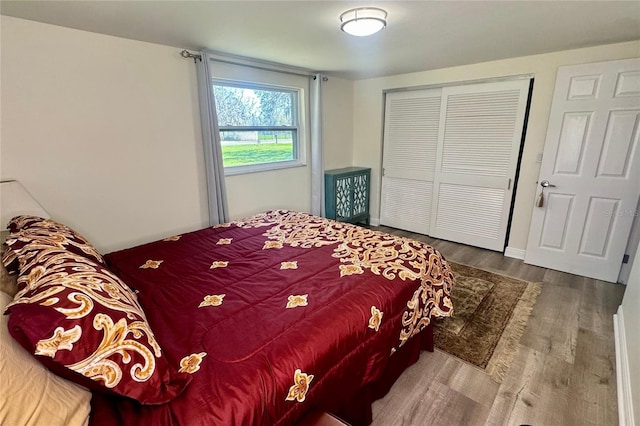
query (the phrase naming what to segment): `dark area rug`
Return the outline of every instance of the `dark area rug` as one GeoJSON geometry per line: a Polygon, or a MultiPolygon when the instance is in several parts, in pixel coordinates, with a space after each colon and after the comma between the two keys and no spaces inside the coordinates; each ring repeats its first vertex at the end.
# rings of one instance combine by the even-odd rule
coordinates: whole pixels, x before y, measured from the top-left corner
{"type": "Polygon", "coordinates": [[[500,383],[513,360],[520,339],[527,324],[531,312],[541,288],[539,283],[528,282],[449,261],[456,276],[456,282],[452,291],[454,313],[453,317],[435,321],[434,327],[435,346],[441,350],[448,353],[485,371],[495,381],[500,383]]]}

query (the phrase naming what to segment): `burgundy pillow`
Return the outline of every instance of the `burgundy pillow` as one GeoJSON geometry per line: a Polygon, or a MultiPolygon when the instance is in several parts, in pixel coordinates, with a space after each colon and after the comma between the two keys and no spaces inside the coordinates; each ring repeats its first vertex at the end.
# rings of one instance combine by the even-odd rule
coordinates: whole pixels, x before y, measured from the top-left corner
{"type": "Polygon", "coordinates": [[[126,396],[145,404],[160,404],[171,400],[182,392],[192,378],[186,373],[180,373],[170,365],[157,342],[134,293],[115,275],[104,266],[89,259],[56,247],[50,247],[28,252],[32,256],[27,263],[20,260],[21,265],[30,265],[25,269],[21,268],[19,282],[21,289],[6,311],[10,314],[8,327],[11,334],[22,346],[57,374],[92,389],[126,396]]]}
{"type": "Polygon", "coordinates": [[[23,215],[15,217],[10,221],[7,227],[11,232],[5,243],[10,250],[3,257],[3,263],[11,273],[15,273],[19,268],[15,258],[19,253],[46,247],[52,247],[61,248],[94,261],[105,267],[106,263],[100,253],[81,235],[72,229],[51,219],[45,219],[40,217],[23,215]]]}

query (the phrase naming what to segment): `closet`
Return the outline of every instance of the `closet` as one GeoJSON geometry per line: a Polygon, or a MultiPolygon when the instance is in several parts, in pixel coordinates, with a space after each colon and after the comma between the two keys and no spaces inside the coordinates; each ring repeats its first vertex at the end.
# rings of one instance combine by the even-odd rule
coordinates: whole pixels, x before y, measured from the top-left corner
{"type": "Polygon", "coordinates": [[[530,82],[528,78],[386,93],[385,107],[383,167],[380,224],[444,239],[499,251],[504,249],[525,117],[530,82]]]}

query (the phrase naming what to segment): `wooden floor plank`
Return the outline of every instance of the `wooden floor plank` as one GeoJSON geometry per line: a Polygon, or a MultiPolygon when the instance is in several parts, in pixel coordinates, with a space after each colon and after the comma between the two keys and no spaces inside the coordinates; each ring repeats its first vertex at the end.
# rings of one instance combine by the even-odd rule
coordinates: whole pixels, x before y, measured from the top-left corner
{"type": "Polygon", "coordinates": [[[398,413],[413,409],[413,406],[419,402],[420,397],[432,383],[438,382],[437,377],[445,371],[449,370],[453,370],[453,366],[447,368],[447,363],[452,357],[445,353],[440,351],[433,352],[422,352],[418,361],[407,369],[398,379],[393,386],[393,392],[391,392],[384,398],[376,402],[373,406],[373,414],[374,424],[381,424],[389,415],[394,416],[398,413]]]}
{"type": "Polygon", "coordinates": [[[617,425],[617,397],[615,385],[616,378],[615,365],[615,357],[611,350],[614,344],[613,336],[604,337],[593,331],[580,328],[578,334],[578,342],[575,362],[571,371],[570,382],[570,401],[569,406],[573,413],[573,418],[580,419],[582,425],[617,425]]]}
{"type": "Polygon", "coordinates": [[[624,286],[618,285],[596,280],[592,280],[588,284],[588,290],[582,292],[580,301],[579,322],[579,327],[591,330],[603,336],[608,335],[613,328],[613,315],[617,310],[622,301],[622,297],[624,293],[624,286]]]}
{"type": "Polygon", "coordinates": [[[564,360],[569,363],[573,363],[575,352],[578,327],[578,317],[580,294],[578,290],[561,285],[544,282],[539,296],[529,319],[529,325],[536,325],[527,327],[520,341],[524,345],[528,347],[564,360]]]}
{"type": "Polygon", "coordinates": [[[508,371],[492,407],[487,424],[518,425],[522,424],[535,425],[560,425],[569,424],[567,420],[569,396],[569,380],[571,368],[571,364],[552,356],[521,345],[517,353],[512,366],[508,371]]]}
{"type": "Polygon", "coordinates": [[[438,382],[431,382],[411,395],[410,403],[406,405],[407,409],[400,411],[387,410],[379,414],[374,420],[373,425],[405,425],[409,426],[422,425],[467,425],[472,426],[484,423],[490,409],[438,382]]]}
{"type": "Polygon", "coordinates": [[[505,257],[500,253],[383,227],[374,227],[379,230],[420,240],[432,245],[450,260],[520,279],[542,283],[542,290],[521,340],[513,364],[500,385],[492,382],[485,373],[441,351],[422,354],[419,361],[402,375],[386,397],[374,403],[374,425],[507,425],[618,425],[612,317],[622,300],[624,286],[591,279],[525,264],[521,260],[505,257]]]}
{"type": "Polygon", "coordinates": [[[491,407],[500,387],[498,383],[492,381],[488,375],[478,368],[449,356],[450,360],[456,361],[450,363],[456,367],[446,378],[441,376],[440,380],[450,388],[471,399],[487,407],[491,407]]]}

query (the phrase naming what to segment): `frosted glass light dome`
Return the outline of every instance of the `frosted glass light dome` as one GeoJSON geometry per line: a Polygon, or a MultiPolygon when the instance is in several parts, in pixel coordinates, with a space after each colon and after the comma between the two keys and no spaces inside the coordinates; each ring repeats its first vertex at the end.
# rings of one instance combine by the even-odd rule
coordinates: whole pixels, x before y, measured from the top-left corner
{"type": "Polygon", "coordinates": [[[372,8],[357,8],[348,10],[340,15],[341,26],[341,30],[349,34],[356,36],[367,36],[375,33],[386,27],[387,12],[385,10],[371,7],[372,8]]]}

